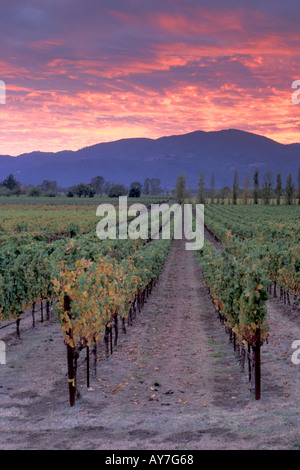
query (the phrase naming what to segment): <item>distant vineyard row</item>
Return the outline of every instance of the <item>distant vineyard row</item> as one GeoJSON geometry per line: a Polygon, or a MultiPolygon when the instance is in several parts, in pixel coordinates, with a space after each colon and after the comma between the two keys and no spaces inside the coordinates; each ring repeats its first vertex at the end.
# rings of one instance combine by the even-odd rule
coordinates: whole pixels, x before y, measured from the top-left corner
{"type": "MultiPolygon", "coordinates": [[[[64,204],[51,205],[53,204],[40,204],[38,205],[21,203],[21,199],[15,204],[8,204],[0,205],[0,242],[10,236],[31,234],[36,240],[48,240],[55,237],[64,236],[72,236],[80,234],[89,233],[96,229],[96,225],[99,220],[96,216],[96,208],[101,204],[111,204],[117,206],[119,202],[119,198],[111,198],[103,197],[93,201],[93,205],[79,205],[78,202],[68,205],[64,204]]],[[[138,199],[134,198],[128,199],[128,205],[138,202],[150,208],[151,204],[165,203],[170,201],[171,196],[164,195],[160,196],[144,196],[138,199]]]]}

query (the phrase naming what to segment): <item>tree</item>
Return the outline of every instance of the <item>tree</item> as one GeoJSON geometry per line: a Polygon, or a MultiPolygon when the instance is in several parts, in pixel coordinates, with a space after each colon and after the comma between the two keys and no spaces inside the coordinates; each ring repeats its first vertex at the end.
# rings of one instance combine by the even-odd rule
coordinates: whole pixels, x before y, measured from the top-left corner
{"type": "Polygon", "coordinates": [[[294,189],[294,185],[292,181],[292,177],[291,173],[290,173],[287,178],[285,190],[285,194],[286,204],[291,205],[293,201],[294,189]]]}
{"type": "Polygon", "coordinates": [[[112,185],[112,183],[107,181],[104,183],[104,187],[103,190],[104,194],[108,194],[110,189],[112,185]]]}
{"type": "Polygon", "coordinates": [[[269,170],[270,171],[266,171],[263,176],[262,191],[262,195],[264,202],[265,205],[267,205],[271,202],[270,201],[272,194],[272,190],[274,181],[272,172],[269,170]]]}
{"type": "Polygon", "coordinates": [[[1,184],[2,186],[15,193],[19,193],[21,185],[20,184],[15,178],[13,174],[9,174],[9,175],[1,184]]]}
{"type": "Polygon", "coordinates": [[[175,186],[175,191],[174,195],[176,200],[179,204],[183,204],[187,195],[186,186],[186,179],[183,173],[181,173],[177,178],[175,186]]]}
{"type": "Polygon", "coordinates": [[[143,190],[143,194],[148,195],[150,194],[150,179],[148,178],[146,178],[144,184],[143,190]]]}
{"type": "Polygon", "coordinates": [[[108,197],[119,197],[127,194],[127,191],[124,185],[120,184],[116,184],[111,186],[108,193],[108,197]]]}
{"type": "Polygon", "coordinates": [[[243,180],[243,200],[244,204],[248,204],[249,190],[250,192],[251,186],[251,181],[250,174],[249,170],[246,174],[245,178],[243,180]]]}
{"type": "Polygon", "coordinates": [[[41,196],[42,192],[41,187],[39,186],[33,186],[29,189],[28,194],[28,196],[33,197],[37,197],[41,196]]]}
{"type": "Polygon", "coordinates": [[[128,196],[134,198],[139,198],[141,195],[142,188],[142,184],[140,182],[134,181],[136,182],[131,183],[128,196]]]}
{"type": "Polygon", "coordinates": [[[186,196],[188,199],[188,203],[191,204],[192,204],[193,193],[191,187],[190,183],[189,186],[189,187],[186,191],[186,196]]]}
{"type": "Polygon", "coordinates": [[[158,178],[151,178],[150,181],[150,191],[152,195],[161,194],[162,192],[162,190],[160,186],[161,182],[162,181],[158,178]]]}
{"type": "Polygon", "coordinates": [[[253,194],[254,204],[258,204],[259,188],[259,178],[258,169],[256,169],[253,176],[254,188],[253,194]]]}
{"type": "Polygon", "coordinates": [[[215,203],[214,202],[215,185],[215,176],[214,171],[211,175],[211,182],[210,186],[211,198],[211,204],[215,203]]]}
{"type": "Polygon", "coordinates": [[[238,173],[236,169],[234,173],[233,188],[233,204],[236,205],[237,201],[239,186],[239,184],[238,173]]]}
{"type": "Polygon", "coordinates": [[[198,204],[204,204],[205,202],[205,173],[201,171],[200,176],[198,183],[198,188],[197,197],[196,199],[198,204]]]}
{"type": "Polygon", "coordinates": [[[79,197],[94,197],[95,193],[95,190],[88,185],[83,183],[80,183],[80,184],[73,186],[69,189],[68,193],[68,197],[72,197],[71,194],[76,195],[79,197]]]}
{"type": "Polygon", "coordinates": [[[42,191],[47,192],[51,192],[56,194],[58,190],[57,186],[57,182],[55,181],[43,180],[41,187],[42,191]]]}
{"type": "Polygon", "coordinates": [[[93,177],[90,183],[91,188],[93,188],[94,189],[96,194],[103,194],[104,190],[104,186],[105,180],[103,176],[95,176],[97,177],[93,177]]]}
{"type": "Polygon", "coordinates": [[[44,195],[46,197],[56,197],[56,193],[54,191],[50,190],[49,190],[45,192],[44,195]]]}
{"type": "Polygon", "coordinates": [[[281,174],[279,173],[277,174],[276,183],[276,187],[275,191],[276,195],[276,201],[277,205],[280,205],[280,200],[282,193],[282,183],[281,174]]]}
{"type": "Polygon", "coordinates": [[[222,204],[225,204],[225,199],[226,197],[229,205],[229,203],[231,191],[230,187],[228,186],[224,186],[221,190],[221,198],[222,204]]]}

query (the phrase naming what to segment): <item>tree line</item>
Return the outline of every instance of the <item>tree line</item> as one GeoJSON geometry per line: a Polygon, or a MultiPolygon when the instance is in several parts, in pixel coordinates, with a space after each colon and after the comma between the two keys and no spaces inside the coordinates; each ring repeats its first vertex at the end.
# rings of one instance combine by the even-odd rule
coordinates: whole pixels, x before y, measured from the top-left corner
{"type": "MultiPolygon", "coordinates": [[[[226,186],[220,189],[216,189],[214,171],[211,175],[209,187],[206,187],[205,172],[201,172],[196,192],[186,188],[186,178],[182,172],[178,177],[173,191],[177,201],[181,203],[186,199],[196,196],[197,203],[214,202],[224,204],[225,200],[235,205],[239,198],[245,204],[251,203],[258,204],[260,200],[265,204],[270,204],[274,199],[279,206],[283,199],[285,204],[292,205],[296,199],[300,205],[300,168],[299,166],[296,187],[290,172],[284,186],[280,172],[276,174],[276,180],[271,170],[266,170],[261,177],[257,168],[251,178],[249,170],[245,175],[240,186],[238,173],[235,169],[232,187],[226,186]]],[[[11,174],[0,183],[0,195],[8,196],[23,194],[34,197],[44,196],[53,197],[61,194],[70,197],[93,197],[97,195],[112,197],[127,195],[135,199],[143,195],[155,195],[164,193],[160,178],[146,178],[143,185],[140,181],[133,181],[128,188],[123,184],[117,184],[106,181],[103,176],[94,176],[89,184],[82,183],[66,188],[59,187],[56,181],[45,180],[39,185],[29,185],[23,186],[16,180],[15,175],[11,174]]]]}
{"type": "Polygon", "coordinates": [[[80,183],[67,188],[63,188],[59,187],[56,181],[45,180],[39,185],[23,185],[17,180],[13,174],[11,174],[0,183],[0,195],[6,196],[21,195],[25,195],[33,197],[45,196],[50,197],[54,197],[58,195],[65,195],[68,197],[93,197],[96,195],[106,195],[109,197],[117,197],[127,195],[134,198],[140,197],[141,194],[148,195],[156,195],[164,192],[161,186],[161,180],[158,178],[146,178],[143,185],[140,181],[133,181],[128,188],[122,184],[117,184],[106,181],[103,176],[97,176],[93,177],[89,184],[84,183],[80,183]]]}
{"type": "MultiPolygon", "coordinates": [[[[196,198],[197,203],[202,204],[207,202],[224,204],[226,200],[231,201],[233,205],[237,204],[238,199],[241,199],[244,204],[248,204],[250,201],[254,204],[258,204],[260,200],[266,205],[270,204],[272,200],[276,200],[277,205],[281,204],[283,198],[285,204],[290,205],[296,201],[300,205],[300,168],[299,166],[297,178],[297,189],[294,183],[291,172],[287,177],[285,185],[283,185],[281,173],[277,173],[275,182],[273,173],[269,170],[265,171],[260,184],[260,176],[258,168],[255,171],[251,180],[250,171],[248,171],[242,181],[242,187],[240,187],[238,171],[235,169],[232,187],[226,186],[220,189],[215,189],[215,174],[211,173],[210,186],[206,189],[205,172],[200,173],[196,198]]],[[[183,203],[187,199],[193,197],[192,191],[186,188],[186,179],[183,172],[177,177],[174,194],[175,198],[179,203],[183,203]]]]}

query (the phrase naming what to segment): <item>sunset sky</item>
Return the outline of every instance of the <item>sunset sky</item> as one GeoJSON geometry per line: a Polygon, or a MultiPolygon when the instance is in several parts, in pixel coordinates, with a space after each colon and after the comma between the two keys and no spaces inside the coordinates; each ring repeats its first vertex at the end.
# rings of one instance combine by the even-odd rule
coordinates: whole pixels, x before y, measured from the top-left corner
{"type": "Polygon", "coordinates": [[[292,82],[300,78],[300,0],[245,1],[153,0],[0,0],[0,79],[6,83],[6,104],[0,104],[0,154],[16,155],[36,150],[45,151],[74,150],[97,143],[131,137],[148,137],[152,138],[201,130],[207,131],[234,128],[261,134],[283,143],[300,142],[299,124],[300,106],[292,103],[292,82]]]}

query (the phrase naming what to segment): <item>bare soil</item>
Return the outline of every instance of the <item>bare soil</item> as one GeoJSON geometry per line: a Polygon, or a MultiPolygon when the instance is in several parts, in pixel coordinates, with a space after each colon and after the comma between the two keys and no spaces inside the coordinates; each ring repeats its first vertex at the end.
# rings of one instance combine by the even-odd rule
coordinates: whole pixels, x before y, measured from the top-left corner
{"type": "Polygon", "coordinates": [[[92,377],[89,390],[85,382],[86,367],[84,352],[79,360],[78,383],[80,395],[74,408],[69,406],[68,394],[66,350],[59,324],[54,317],[32,328],[30,312],[21,324],[21,339],[17,339],[14,326],[0,330],[0,339],[7,343],[7,365],[0,365],[0,449],[106,449],[110,450],[133,449],[171,450],[202,449],[300,449],[299,393],[300,377],[300,366],[292,363],[292,342],[300,338],[299,317],[272,299],[268,304],[270,339],[262,348],[262,399],[256,402],[248,380],[247,370],[241,371],[240,364],[227,335],[217,316],[206,288],[203,283],[195,252],[185,250],[184,241],[177,240],[172,243],[169,257],[158,282],[144,307],[125,334],[120,330],[118,346],[108,360],[105,359],[104,346],[100,346],[97,377],[92,377]]]}

